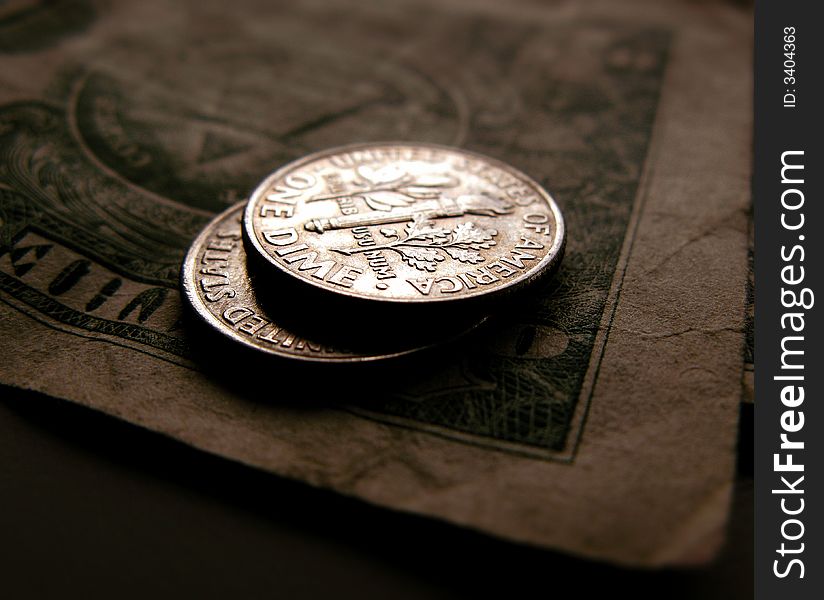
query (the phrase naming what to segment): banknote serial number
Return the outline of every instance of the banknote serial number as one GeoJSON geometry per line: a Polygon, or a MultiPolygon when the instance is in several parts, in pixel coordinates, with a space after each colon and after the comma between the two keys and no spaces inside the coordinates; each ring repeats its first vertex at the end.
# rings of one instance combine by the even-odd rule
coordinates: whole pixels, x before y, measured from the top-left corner
{"type": "Polygon", "coordinates": [[[783,71],[784,75],[783,80],[784,87],[783,104],[783,108],[795,108],[796,104],[796,84],[797,80],[796,57],[796,28],[793,26],[786,26],[783,30],[783,51],[784,55],[783,66],[783,71]]]}

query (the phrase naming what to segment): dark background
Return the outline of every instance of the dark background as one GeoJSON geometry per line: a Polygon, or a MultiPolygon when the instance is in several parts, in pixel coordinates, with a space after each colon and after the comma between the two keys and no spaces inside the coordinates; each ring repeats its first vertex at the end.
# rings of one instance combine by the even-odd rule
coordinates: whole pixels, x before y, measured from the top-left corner
{"type": "Polygon", "coordinates": [[[680,598],[751,598],[753,594],[752,405],[742,405],[738,476],[727,543],[719,559],[711,565],[693,569],[650,571],[624,569],[506,542],[429,519],[394,512],[261,472],[190,448],[178,442],[73,404],[4,386],[0,390],[0,584],[4,598],[99,597],[126,598],[210,598],[235,597],[310,598],[335,597],[387,598],[504,597],[550,596],[563,591],[585,599],[607,586],[613,596],[680,598]]]}

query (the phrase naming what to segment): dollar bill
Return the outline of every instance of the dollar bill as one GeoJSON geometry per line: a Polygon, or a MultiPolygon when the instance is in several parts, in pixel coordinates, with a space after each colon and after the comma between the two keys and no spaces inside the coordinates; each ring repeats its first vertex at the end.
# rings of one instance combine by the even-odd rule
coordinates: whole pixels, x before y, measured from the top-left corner
{"type": "Polygon", "coordinates": [[[451,3],[247,2],[102,2],[6,3],[0,18],[0,381],[83,404],[243,463],[400,510],[420,513],[505,538],[631,565],[687,564],[709,559],[721,544],[731,492],[744,337],[751,124],[748,13],[724,5],[650,2],[451,3]],[[296,378],[287,366],[237,368],[217,348],[205,350],[219,367],[207,370],[192,352],[177,285],[180,262],[191,240],[213,214],[243,198],[263,176],[288,160],[334,145],[381,140],[409,140],[456,145],[504,160],[547,186],[561,204],[569,230],[566,256],[555,283],[527,309],[504,313],[482,343],[406,372],[393,383],[340,373],[333,385],[347,400],[326,405],[311,377],[296,378]]]}

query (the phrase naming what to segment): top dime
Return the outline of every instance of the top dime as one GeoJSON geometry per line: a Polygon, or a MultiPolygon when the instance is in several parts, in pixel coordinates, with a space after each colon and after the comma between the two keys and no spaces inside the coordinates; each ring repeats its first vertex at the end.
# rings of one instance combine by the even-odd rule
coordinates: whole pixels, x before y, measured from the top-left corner
{"type": "Polygon", "coordinates": [[[244,227],[250,245],[249,254],[259,255],[270,265],[306,284],[355,298],[393,303],[426,303],[502,295],[522,288],[552,270],[561,257],[565,237],[562,215],[552,197],[528,176],[499,161],[459,149],[425,144],[380,143],[348,146],[316,153],[282,167],[264,180],[252,194],[244,215],[244,227]]]}

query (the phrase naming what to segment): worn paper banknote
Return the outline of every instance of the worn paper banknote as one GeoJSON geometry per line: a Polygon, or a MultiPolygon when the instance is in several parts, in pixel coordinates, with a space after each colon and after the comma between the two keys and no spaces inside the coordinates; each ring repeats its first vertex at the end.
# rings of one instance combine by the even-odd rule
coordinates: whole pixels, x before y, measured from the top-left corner
{"type": "MultiPolygon", "coordinates": [[[[683,2],[263,2],[59,0],[3,3],[0,15],[0,382],[77,402],[240,462],[399,510],[424,514],[501,537],[629,565],[687,564],[708,560],[722,542],[732,485],[743,360],[751,133],[750,16],[734,6],[683,2]],[[381,140],[407,140],[455,145],[505,161],[539,181],[555,194],[569,227],[566,256],[552,287],[526,309],[504,311],[480,343],[412,366],[391,380],[339,370],[325,389],[313,383],[330,376],[297,374],[287,365],[237,367],[215,346],[209,370],[193,354],[178,287],[179,266],[191,240],[213,215],[245,197],[260,179],[283,163],[329,146],[381,140]]],[[[416,323],[399,323],[390,332],[416,328],[416,323]]]]}

